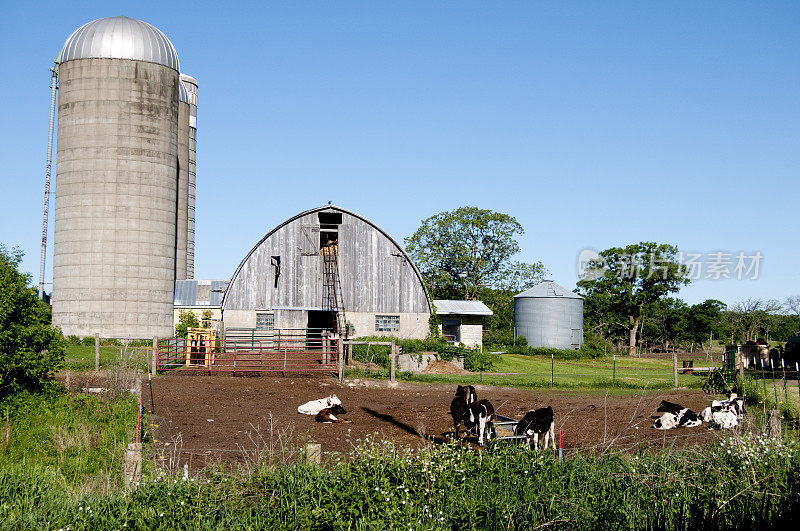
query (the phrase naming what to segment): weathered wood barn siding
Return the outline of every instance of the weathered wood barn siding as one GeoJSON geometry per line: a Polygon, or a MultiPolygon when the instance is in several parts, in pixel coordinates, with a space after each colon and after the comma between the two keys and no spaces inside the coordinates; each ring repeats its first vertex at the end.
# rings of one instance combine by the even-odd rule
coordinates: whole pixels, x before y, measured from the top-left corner
{"type": "Polygon", "coordinates": [[[401,247],[384,232],[369,221],[351,212],[332,206],[325,206],[305,212],[283,223],[264,237],[245,258],[234,275],[223,300],[223,310],[259,310],[322,309],[323,287],[323,260],[319,247],[319,212],[341,212],[343,223],[339,226],[338,263],[345,312],[388,313],[429,313],[430,304],[419,273],[401,247]],[[280,257],[280,276],[275,283],[275,268],[271,261],[273,256],[280,257]]]}

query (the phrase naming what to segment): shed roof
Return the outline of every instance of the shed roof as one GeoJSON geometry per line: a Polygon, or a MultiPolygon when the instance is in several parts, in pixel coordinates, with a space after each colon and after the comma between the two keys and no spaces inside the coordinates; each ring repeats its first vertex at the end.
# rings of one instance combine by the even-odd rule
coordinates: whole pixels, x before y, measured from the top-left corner
{"type": "Polygon", "coordinates": [[[493,315],[492,310],[487,307],[483,302],[476,300],[434,300],[433,303],[435,306],[437,315],[464,315],[487,316],[493,315]]]}
{"type": "Polygon", "coordinates": [[[177,280],[175,283],[174,306],[202,306],[217,307],[221,306],[222,298],[228,283],[228,280],[207,280],[187,279],[185,280],[177,280]],[[208,300],[198,300],[198,286],[208,286],[208,300]]]}
{"type": "Polygon", "coordinates": [[[573,292],[568,290],[562,286],[551,280],[545,280],[539,284],[519,294],[515,295],[515,298],[562,298],[583,299],[583,297],[573,292]]]}

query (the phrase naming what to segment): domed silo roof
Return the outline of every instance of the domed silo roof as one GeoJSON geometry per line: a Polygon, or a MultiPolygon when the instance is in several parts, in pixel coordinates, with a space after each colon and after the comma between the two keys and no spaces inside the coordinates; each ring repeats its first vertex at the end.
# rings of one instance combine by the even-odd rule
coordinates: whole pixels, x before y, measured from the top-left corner
{"type": "Polygon", "coordinates": [[[182,79],[179,83],[179,101],[183,103],[189,103],[189,97],[188,90],[183,80],[182,79]]]}
{"type": "Polygon", "coordinates": [[[160,64],[180,72],[178,55],[173,45],[163,32],[146,22],[122,16],[98,19],[83,25],[74,32],[66,41],[59,56],[58,62],[63,63],[71,60],[89,58],[108,58],[129,59],[160,64]]]}
{"type": "Polygon", "coordinates": [[[514,315],[514,337],[525,337],[529,346],[538,347],[551,347],[563,349],[579,349],[583,342],[583,297],[552,281],[544,281],[539,284],[515,296],[514,315]]]}

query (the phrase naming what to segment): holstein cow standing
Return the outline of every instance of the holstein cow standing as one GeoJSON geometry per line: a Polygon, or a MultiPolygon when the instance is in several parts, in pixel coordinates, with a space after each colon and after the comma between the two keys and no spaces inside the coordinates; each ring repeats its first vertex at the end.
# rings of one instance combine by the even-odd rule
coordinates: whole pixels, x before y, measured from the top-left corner
{"type": "Polygon", "coordinates": [[[745,412],[743,399],[739,399],[736,393],[732,393],[727,400],[717,401],[713,401],[711,406],[704,409],[700,414],[701,419],[708,423],[710,429],[716,428],[727,429],[736,427],[743,416],[745,412]]]}
{"type": "Polygon", "coordinates": [[[331,394],[329,397],[310,401],[298,406],[297,410],[299,414],[310,415],[317,415],[322,410],[326,408],[330,408],[337,405],[341,407],[341,402],[335,394],[331,394]]]}
{"type": "Polygon", "coordinates": [[[485,434],[488,438],[488,431],[491,427],[491,424],[494,413],[494,407],[486,398],[469,405],[468,412],[468,418],[465,422],[465,426],[469,431],[477,427],[478,441],[479,446],[483,446],[483,439],[485,434]]]}
{"type": "Polygon", "coordinates": [[[450,411],[453,421],[456,438],[459,438],[459,425],[462,421],[466,423],[469,417],[469,406],[477,401],[477,395],[474,387],[470,385],[466,386],[458,385],[455,396],[451,402],[450,411]]]}
{"type": "Polygon", "coordinates": [[[551,405],[543,408],[530,410],[526,414],[517,424],[514,431],[515,435],[525,435],[525,444],[530,445],[531,438],[533,438],[534,447],[538,452],[538,439],[540,434],[544,434],[544,444],[543,449],[547,449],[549,441],[555,450],[554,419],[554,415],[551,405]]]}
{"type": "Polygon", "coordinates": [[[703,421],[690,409],[669,401],[663,400],[657,409],[657,412],[663,412],[662,416],[656,420],[653,427],[656,429],[666,430],[681,427],[693,427],[701,425],[703,421]]]}

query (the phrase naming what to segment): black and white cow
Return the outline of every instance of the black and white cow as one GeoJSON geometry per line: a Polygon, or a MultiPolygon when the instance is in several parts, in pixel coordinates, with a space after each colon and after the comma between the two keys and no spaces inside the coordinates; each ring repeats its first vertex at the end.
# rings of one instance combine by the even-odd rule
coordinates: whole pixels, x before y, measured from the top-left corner
{"type": "Polygon", "coordinates": [[[477,401],[477,396],[474,386],[469,385],[465,386],[458,385],[455,396],[451,402],[450,409],[450,413],[453,420],[456,438],[459,438],[459,426],[461,422],[467,423],[469,416],[469,406],[477,401]]]}
{"type": "Polygon", "coordinates": [[[529,410],[522,419],[517,424],[514,431],[515,435],[526,435],[525,442],[528,446],[532,437],[534,447],[538,452],[538,443],[539,435],[544,434],[544,444],[543,449],[547,449],[549,441],[554,449],[555,448],[554,421],[554,415],[551,405],[543,408],[529,410]]]}
{"type": "Polygon", "coordinates": [[[742,399],[739,399],[736,393],[732,393],[728,399],[719,401],[718,400],[713,401],[711,406],[704,409],[700,414],[700,418],[704,421],[708,423],[710,429],[718,428],[721,429],[730,429],[738,426],[739,422],[743,417],[745,413],[744,403],[742,399]]]}
{"type": "Polygon", "coordinates": [[[699,416],[690,409],[663,399],[656,412],[664,413],[654,423],[654,429],[664,430],[682,427],[693,427],[701,425],[703,421],[699,416]]]}
{"type": "Polygon", "coordinates": [[[495,410],[492,404],[486,398],[468,405],[468,417],[465,421],[465,426],[469,432],[477,429],[478,441],[479,446],[483,446],[483,441],[485,434],[488,439],[488,432],[491,428],[493,415],[495,410]]]}

